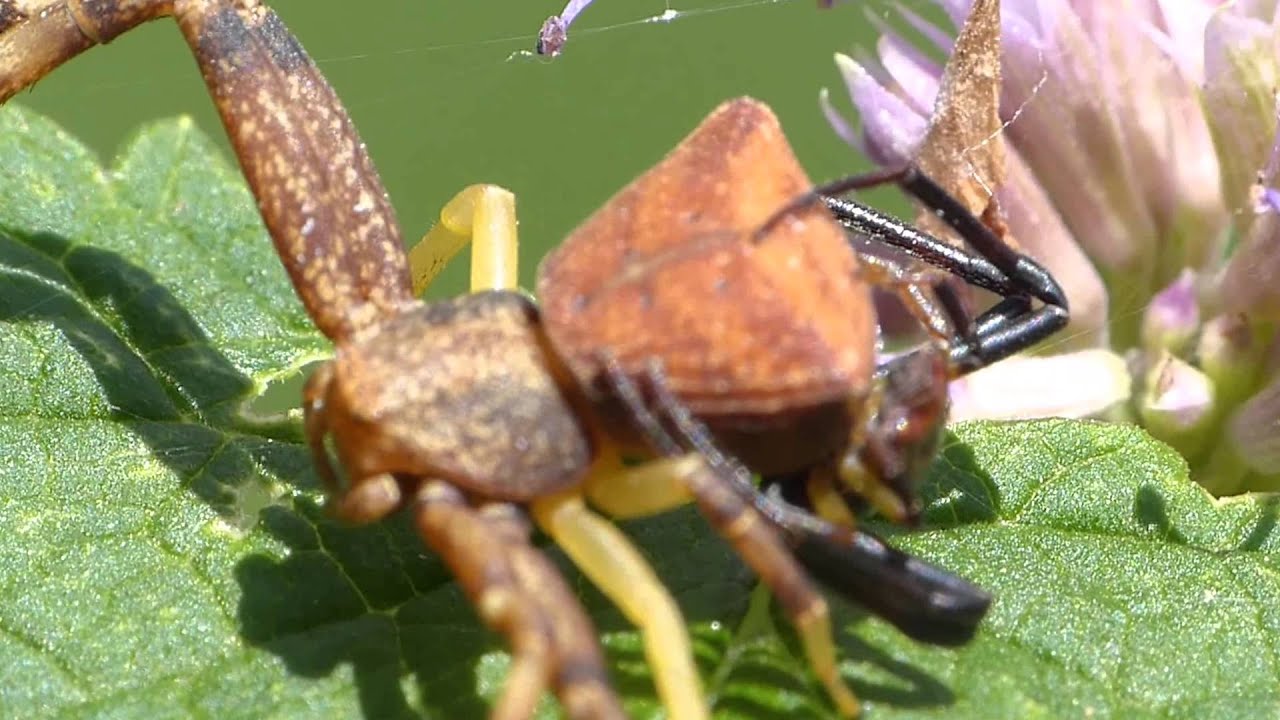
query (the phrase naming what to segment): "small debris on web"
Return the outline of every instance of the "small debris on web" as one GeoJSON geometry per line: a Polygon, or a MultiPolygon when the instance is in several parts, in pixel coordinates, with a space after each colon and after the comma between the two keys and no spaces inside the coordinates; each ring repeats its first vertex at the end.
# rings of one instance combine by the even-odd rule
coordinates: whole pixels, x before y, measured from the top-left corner
{"type": "MultiPolygon", "coordinates": [[[[554,57],[560,55],[566,42],[569,28],[576,18],[594,0],[570,0],[560,14],[549,17],[542,26],[538,34],[535,50],[536,55],[554,57]]],[[[624,25],[643,24],[662,24],[669,23],[682,16],[682,12],[669,7],[663,12],[653,16],[627,23],[624,25]]],[[[780,0],[767,0],[775,3],[780,0]]]]}
{"type": "Polygon", "coordinates": [[[1249,196],[1253,206],[1254,214],[1263,214],[1280,212],[1280,189],[1267,186],[1264,178],[1260,172],[1254,184],[1250,187],[1249,196]]]}
{"type": "Polygon", "coordinates": [[[560,14],[549,17],[542,26],[539,32],[535,48],[535,52],[540,55],[555,57],[561,53],[566,42],[569,27],[580,13],[594,0],[569,0],[560,14]]]}

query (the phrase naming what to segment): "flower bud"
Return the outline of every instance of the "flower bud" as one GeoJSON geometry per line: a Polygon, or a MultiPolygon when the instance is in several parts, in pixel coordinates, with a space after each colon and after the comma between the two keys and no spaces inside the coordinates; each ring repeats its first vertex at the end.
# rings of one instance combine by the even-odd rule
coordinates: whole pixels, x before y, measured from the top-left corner
{"type": "Polygon", "coordinates": [[[1243,401],[1256,388],[1256,380],[1266,348],[1245,316],[1238,314],[1225,314],[1213,318],[1204,324],[1196,352],[1201,368],[1212,380],[1221,402],[1230,405],[1243,401]]]}
{"type": "Polygon", "coordinates": [[[1250,470],[1263,476],[1280,478],[1280,376],[1276,376],[1269,384],[1244,403],[1227,422],[1227,433],[1239,457],[1250,470]]]}
{"type": "Polygon", "coordinates": [[[1184,269],[1175,281],[1154,296],[1144,315],[1142,329],[1142,346],[1149,351],[1166,350],[1175,354],[1182,354],[1198,330],[1200,318],[1195,285],[1195,274],[1189,269],[1184,269]]]}
{"type": "Polygon", "coordinates": [[[1155,437],[1167,443],[1189,458],[1197,456],[1210,438],[1215,414],[1215,392],[1212,380],[1196,368],[1166,351],[1161,352],[1146,374],[1138,399],[1138,414],[1148,431],[1155,437]]]}

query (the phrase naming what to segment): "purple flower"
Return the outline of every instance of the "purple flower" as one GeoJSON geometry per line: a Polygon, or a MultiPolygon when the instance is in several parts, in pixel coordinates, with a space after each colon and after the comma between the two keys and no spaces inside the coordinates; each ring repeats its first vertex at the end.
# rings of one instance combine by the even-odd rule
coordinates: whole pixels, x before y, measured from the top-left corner
{"type": "MultiPolygon", "coordinates": [[[[1053,271],[1068,292],[1074,318],[1068,330],[1039,350],[1052,372],[1019,358],[973,374],[952,386],[956,417],[1087,415],[1133,418],[1185,453],[1198,480],[1219,494],[1280,486],[1280,154],[1276,95],[1280,82],[1280,15],[1275,0],[1004,0],[1001,19],[1002,75],[999,112],[1006,145],[1004,183],[994,191],[1014,239],[1053,271]],[[1055,393],[1066,377],[1074,387],[1090,389],[1072,396],[1055,393]]],[[[898,17],[927,48],[919,49],[886,23],[874,53],[859,61],[837,55],[837,64],[861,123],[856,126],[838,112],[825,90],[820,103],[837,134],[881,165],[917,158],[933,115],[942,68],[931,56],[950,53],[955,34],[901,8],[898,17]]],[[[958,28],[973,0],[935,0],[958,28]]]]}

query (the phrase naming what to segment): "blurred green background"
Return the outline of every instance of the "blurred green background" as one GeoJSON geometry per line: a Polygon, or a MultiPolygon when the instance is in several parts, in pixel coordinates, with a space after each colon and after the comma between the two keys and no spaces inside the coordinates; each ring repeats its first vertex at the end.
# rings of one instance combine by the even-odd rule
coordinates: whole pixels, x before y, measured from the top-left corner
{"type": "MultiPolygon", "coordinates": [[[[833,178],[866,165],[828,129],[816,103],[820,87],[829,86],[841,107],[848,107],[831,54],[873,48],[875,30],[867,15],[886,16],[887,0],[848,0],[832,9],[819,10],[817,0],[679,0],[597,0],[574,25],[564,54],[553,61],[512,54],[531,49],[542,20],[561,9],[561,0],[474,2],[426,0],[277,0],[271,3],[325,71],[352,114],[391,194],[407,238],[415,239],[429,226],[440,205],[465,184],[483,181],[501,184],[517,192],[521,219],[523,284],[530,287],[538,258],[616,190],[659,158],[721,100],[747,93],[775,107],[801,159],[815,179],[833,178]],[[644,23],[670,6],[683,14],[672,23],[644,23]]],[[[155,118],[187,113],[227,147],[197,71],[176,28],[166,20],[136,30],[63,66],[17,100],[49,115],[109,159],[137,126],[155,118]]],[[[458,262],[430,292],[435,297],[465,290],[466,262],[458,262]]]]}

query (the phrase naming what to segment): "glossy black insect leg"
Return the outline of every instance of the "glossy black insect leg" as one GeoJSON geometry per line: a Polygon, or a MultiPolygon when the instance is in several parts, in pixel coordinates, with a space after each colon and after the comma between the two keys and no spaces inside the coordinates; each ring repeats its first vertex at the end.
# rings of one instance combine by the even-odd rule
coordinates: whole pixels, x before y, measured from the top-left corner
{"type": "Polygon", "coordinates": [[[1023,293],[1031,295],[1045,303],[1065,310],[1068,306],[1065,294],[1050,274],[1034,260],[1010,247],[985,223],[962,205],[960,201],[913,165],[845,177],[814,190],[829,199],[852,191],[866,189],[892,183],[933,211],[981,256],[991,262],[1020,287],[1023,293]]]}
{"type": "Polygon", "coordinates": [[[943,645],[961,645],[971,638],[993,599],[987,592],[965,580],[893,548],[867,531],[836,526],[784,501],[778,494],[757,491],[746,468],[717,448],[709,432],[670,391],[659,368],[652,368],[645,380],[658,417],[649,411],[633,381],[619,371],[608,381],[620,390],[618,397],[638,416],[644,415],[661,421],[640,423],[639,428],[661,453],[663,448],[699,452],[725,488],[729,488],[781,532],[795,558],[818,581],[878,615],[917,641],[943,645]]]}
{"type": "Polygon", "coordinates": [[[982,368],[1047,338],[1062,327],[1053,313],[1033,312],[1031,298],[1022,294],[1006,297],[976,318],[971,317],[953,287],[945,283],[937,283],[933,289],[941,307],[952,325],[958,329],[957,337],[949,344],[949,375],[954,378],[982,368]]]}
{"type": "Polygon", "coordinates": [[[993,262],[970,249],[950,244],[893,216],[865,205],[842,198],[822,195],[827,187],[820,187],[801,197],[823,202],[845,229],[874,243],[886,245],[954,275],[971,284],[1002,296],[1023,294],[1023,289],[1012,278],[993,262]]]}
{"type": "Polygon", "coordinates": [[[828,207],[846,227],[909,253],[1005,297],[1024,295],[1039,299],[1044,305],[1017,316],[1008,315],[1014,303],[1002,307],[991,319],[1004,318],[956,347],[953,360],[958,375],[983,367],[1029,347],[1051,335],[1068,323],[1069,313],[1065,292],[1049,272],[1033,259],[1009,247],[992,229],[934,181],[913,165],[849,177],[815,189],[816,193],[823,195],[828,207]],[[895,220],[861,206],[833,196],[892,182],[936,213],[976,252],[976,256],[957,252],[946,243],[895,220]],[[993,288],[992,266],[1007,280],[1011,287],[993,288]]]}

